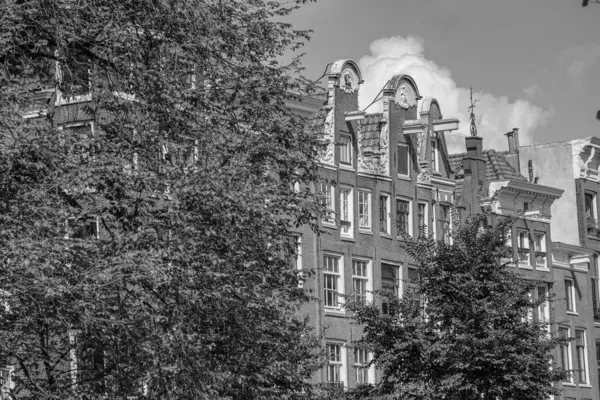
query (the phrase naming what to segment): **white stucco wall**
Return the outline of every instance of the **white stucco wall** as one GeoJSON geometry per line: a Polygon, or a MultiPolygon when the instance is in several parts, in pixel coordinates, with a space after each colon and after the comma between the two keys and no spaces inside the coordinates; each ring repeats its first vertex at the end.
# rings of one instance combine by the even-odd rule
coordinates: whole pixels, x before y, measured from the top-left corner
{"type": "Polygon", "coordinates": [[[554,202],[551,208],[552,215],[551,230],[552,240],[574,245],[579,245],[578,225],[575,186],[575,180],[573,174],[573,158],[571,141],[555,143],[526,146],[521,147],[519,151],[520,159],[520,171],[523,176],[528,177],[528,161],[533,160],[533,175],[539,177],[538,184],[559,188],[565,191],[561,198],[554,202]]]}

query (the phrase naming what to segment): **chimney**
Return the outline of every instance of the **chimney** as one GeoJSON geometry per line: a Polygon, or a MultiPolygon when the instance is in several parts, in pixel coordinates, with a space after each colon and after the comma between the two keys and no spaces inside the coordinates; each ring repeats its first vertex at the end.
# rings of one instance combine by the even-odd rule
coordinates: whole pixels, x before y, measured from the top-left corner
{"type": "Polygon", "coordinates": [[[520,148],[519,141],[519,132],[518,128],[513,128],[513,130],[505,134],[508,140],[508,154],[506,155],[506,159],[515,170],[516,172],[520,173],[519,146],[520,148]]]}
{"type": "Polygon", "coordinates": [[[478,136],[470,136],[465,139],[467,152],[463,159],[464,178],[463,191],[463,196],[466,209],[469,214],[473,213],[480,212],[479,196],[479,192],[485,180],[486,172],[486,165],[483,157],[482,142],[482,138],[478,136]]]}

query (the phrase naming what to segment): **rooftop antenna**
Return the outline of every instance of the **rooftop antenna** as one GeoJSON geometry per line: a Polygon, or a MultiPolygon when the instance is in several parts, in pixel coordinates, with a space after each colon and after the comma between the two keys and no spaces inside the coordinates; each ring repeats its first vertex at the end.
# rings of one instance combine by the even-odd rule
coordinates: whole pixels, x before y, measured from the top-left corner
{"type": "Polygon", "coordinates": [[[474,108],[475,110],[475,105],[478,100],[473,101],[473,94],[472,87],[470,87],[470,105],[468,109],[470,113],[470,132],[471,136],[477,136],[477,131],[475,119],[474,108]]]}

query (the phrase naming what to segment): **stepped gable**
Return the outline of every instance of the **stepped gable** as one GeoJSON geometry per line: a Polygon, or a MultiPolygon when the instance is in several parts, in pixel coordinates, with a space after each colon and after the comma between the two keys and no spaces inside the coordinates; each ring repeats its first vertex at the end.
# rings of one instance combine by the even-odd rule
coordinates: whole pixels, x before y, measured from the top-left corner
{"type": "MultiPolygon", "coordinates": [[[[487,197],[488,193],[489,183],[494,181],[513,180],[525,181],[528,179],[515,170],[505,157],[506,152],[499,152],[493,149],[483,150],[483,156],[486,166],[486,179],[480,191],[480,197],[487,197]]],[[[453,154],[449,156],[449,161],[452,169],[455,173],[456,184],[455,191],[457,197],[462,193],[464,173],[463,168],[463,158],[467,153],[461,153],[459,154],[453,154]]]]}
{"type": "Polygon", "coordinates": [[[380,139],[383,116],[382,112],[373,114],[367,114],[364,119],[360,123],[360,150],[362,154],[376,154],[380,153],[380,139]]]}

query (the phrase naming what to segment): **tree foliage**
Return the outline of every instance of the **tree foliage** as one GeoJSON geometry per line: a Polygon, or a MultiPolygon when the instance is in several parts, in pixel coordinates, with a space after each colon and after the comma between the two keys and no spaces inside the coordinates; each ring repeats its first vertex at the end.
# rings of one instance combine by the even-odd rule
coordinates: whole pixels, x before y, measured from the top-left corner
{"type": "Polygon", "coordinates": [[[313,227],[321,210],[309,190],[294,191],[295,182],[307,187],[315,180],[317,139],[303,130],[303,121],[289,112],[284,102],[311,89],[300,77],[298,59],[285,66],[276,60],[287,51],[295,51],[309,35],[279,21],[296,7],[262,0],[29,0],[7,0],[0,3],[0,287],[6,307],[0,309],[0,362],[16,366],[14,394],[37,399],[74,398],[104,394],[110,398],[144,393],[150,398],[221,399],[253,399],[288,398],[306,390],[306,381],[319,362],[316,339],[298,310],[308,297],[298,288],[298,275],[289,265],[297,250],[289,230],[303,223],[313,227]]]}
{"type": "Polygon", "coordinates": [[[565,379],[567,372],[555,367],[550,370],[552,350],[566,340],[549,334],[548,325],[536,317],[536,309],[548,299],[537,299],[531,295],[541,283],[526,279],[504,261],[510,256],[506,245],[506,233],[512,221],[506,220],[494,228],[483,230],[487,216],[477,215],[455,230],[451,245],[425,238],[407,242],[406,249],[418,266],[419,276],[418,288],[423,300],[418,307],[411,298],[398,299],[383,292],[379,293],[389,305],[389,313],[383,316],[378,305],[352,305],[355,321],[365,326],[365,336],[357,345],[373,350],[375,366],[383,371],[383,379],[371,392],[372,396],[392,394],[402,399],[547,399],[550,394],[559,394],[551,383],[565,379]]]}

